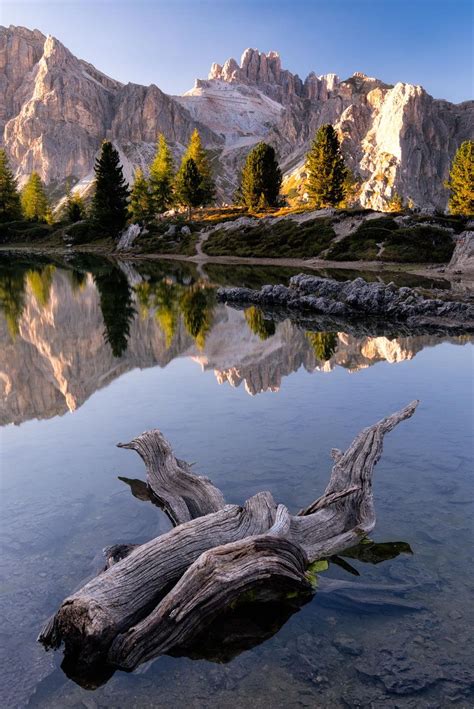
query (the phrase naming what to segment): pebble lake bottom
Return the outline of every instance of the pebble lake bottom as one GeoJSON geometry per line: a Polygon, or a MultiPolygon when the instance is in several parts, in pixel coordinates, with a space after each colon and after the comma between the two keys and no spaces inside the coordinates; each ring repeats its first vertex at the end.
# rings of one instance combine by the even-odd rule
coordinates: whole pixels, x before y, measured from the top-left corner
{"type": "Polygon", "coordinates": [[[1,364],[4,386],[1,438],[1,503],[3,592],[0,600],[2,669],[0,700],[3,707],[187,707],[376,707],[424,709],[451,706],[467,708],[473,705],[474,666],[470,646],[473,623],[473,561],[472,340],[468,337],[359,338],[336,332],[318,344],[287,321],[257,332],[248,315],[216,304],[204,328],[189,327],[189,314],[182,309],[197,280],[164,263],[159,278],[149,278],[145,289],[127,272],[131,310],[125,344],[109,326],[104,272],[78,278],[57,267],[45,277],[44,262],[38,270],[42,280],[27,274],[16,335],[4,314],[0,314],[1,364]],[[421,402],[414,416],[389,433],[373,480],[377,522],[370,539],[378,543],[402,542],[400,555],[373,563],[347,558],[359,577],[332,563],[320,576],[351,581],[353,590],[345,594],[318,593],[259,643],[229,657],[217,649],[212,659],[162,656],[128,674],[118,671],[92,691],[72,680],[61,667],[62,651],[46,653],[36,640],[40,627],[66,596],[100,568],[101,549],[109,544],[146,541],[171,527],[161,510],[136,498],[117,476],[144,479],[143,465],[135,453],[114,446],[150,428],[160,427],[180,458],[196,463],[195,470],[210,477],[230,502],[240,503],[260,490],[269,490],[294,513],[323,491],[330,474],[332,446],[344,449],[361,429],[418,398],[421,402]],[[182,312],[164,304],[170,285],[179,284],[182,312]],[[168,319],[177,318],[171,332],[168,319]]]}

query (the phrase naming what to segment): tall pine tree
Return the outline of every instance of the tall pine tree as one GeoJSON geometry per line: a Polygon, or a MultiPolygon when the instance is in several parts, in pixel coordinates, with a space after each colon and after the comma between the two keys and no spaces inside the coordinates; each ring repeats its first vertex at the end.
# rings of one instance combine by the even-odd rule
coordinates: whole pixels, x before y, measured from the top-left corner
{"type": "Polygon", "coordinates": [[[9,165],[8,159],[5,150],[0,149],[0,222],[7,222],[21,219],[22,214],[20,196],[17,188],[17,184],[9,165]]]}
{"type": "Polygon", "coordinates": [[[338,138],[334,129],[329,123],[319,128],[306,161],[307,183],[307,190],[311,203],[317,208],[338,206],[344,198],[344,188],[347,172],[341,152],[338,138]]]}
{"type": "Polygon", "coordinates": [[[136,169],[133,186],[130,195],[129,209],[131,220],[135,223],[143,225],[147,224],[153,219],[153,212],[152,201],[149,184],[140,168],[136,169]]]}
{"type": "Polygon", "coordinates": [[[450,214],[469,215],[474,214],[474,141],[464,141],[458,149],[453,160],[449,177],[449,181],[445,183],[446,187],[450,190],[449,205],[450,214]]]}
{"type": "Polygon", "coordinates": [[[198,206],[205,206],[212,203],[215,198],[215,186],[212,174],[208,153],[203,147],[200,135],[196,128],[192,134],[186,151],[183,157],[182,164],[184,164],[188,159],[192,159],[196,166],[200,176],[200,188],[201,200],[198,206]]]}
{"type": "Polygon", "coordinates": [[[175,187],[176,197],[179,203],[187,208],[188,212],[188,219],[190,220],[192,216],[192,208],[199,206],[203,204],[202,185],[201,175],[194,160],[191,158],[183,159],[175,181],[175,187]]]}
{"type": "Polygon", "coordinates": [[[21,194],[21,202],[23,213],[26,219],[33,221],[44,222],[49,218],[50,210],[48,199],[45,192],[44,186],[38,173],[33,172],[23,188],[21,194]]]}
{"type": "Polygon", "coordinates": [[[128,203],[129,190],[126,181],[123,176],[123,171],[118,153],[110,141],[103,141],[100,155],[97,159],[94,167],[95,175],[95,192],[92,203],[92,218],[98,229],[115,237],[125,226],[128,216],[128,203]]]}
{"type": "Polygon", "coordinates": [[[156,154],[150,169],[150,190],[153,209],[155,214],[161,214],[172,206],[173,202],[173,186],[174,174],[172,153],[163,134],[160,134],[158,140],[156,154]]]}
{"type": "Polygon", "coordinates": [[[243,204],[252,209],[276,206],[281,185],[282,177],[275,155],[274,148],[261,141],[248,155],[241,174],[240,193],[243,204]]]}

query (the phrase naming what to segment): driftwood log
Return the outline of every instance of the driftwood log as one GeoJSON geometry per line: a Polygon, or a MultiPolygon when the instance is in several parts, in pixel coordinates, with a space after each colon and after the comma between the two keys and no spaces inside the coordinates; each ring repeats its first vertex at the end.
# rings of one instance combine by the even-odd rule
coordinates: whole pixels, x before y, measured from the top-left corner
{"type": "MultiPolygon", "coordinates": [[[[206,478],[196,476],[189,465],[175,457],[169,444],[158,430],[147,432],[122,447],[135,449],[145,462],[148,489],[177,526],[168,532],[142,545],[115,545],[106,549],[106,568],[100,574],[64,600],[56,614],[47,622],[38,639],[47,648],[57,648],[64,641],[66,656],[73,656],[86,666],[105,659],[109,666],[131,670],[140,663],[160,654],[176,652],[176,648],[189,644],[221,613],[251,592],[270,597],[270,588],[278,594],[296,591],[304,596],[312,592],[310,566],[313,562],[339,554],[365,537],[376,525],[372,489],[373,470],[382,453],[384,435],[413,414],[419,402],[415,402],[362,431],[345,452],[333,449],[334,464],[329,483],[323,495],[295,515],[291,515],[284,505],[277,505],[269,492],[259,492],[242,505],[226,505],[222,493],[206,478]]],[[[146,497],[141,488],[140,499],[146,497]]]]}

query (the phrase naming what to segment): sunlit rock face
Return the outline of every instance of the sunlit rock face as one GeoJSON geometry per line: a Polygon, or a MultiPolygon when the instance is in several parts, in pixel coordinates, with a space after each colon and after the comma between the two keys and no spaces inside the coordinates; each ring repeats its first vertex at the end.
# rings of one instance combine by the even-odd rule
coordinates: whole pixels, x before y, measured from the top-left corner
{"type": "Polygon", "coordinates": [[[1,423],[18,423],[33,418],[47,418],[77,409],[96,391],[135,367],[164,366],[190,344],[192,339],[185,334],[181,323],[170,347],[166,346],[165,334],[157,325],[152,314],[142,318],[137,315],[132,322],[126,351],[120,358],[114,357],[110,346],[104,337],[104,325],[98,292],[90,276],[81,291],[73,292],[66,272],[56,272],[46,305],[40,305],[28,286],[24,310],[19,322],[19,331],[15,338],[9,333],[4,316],[0,315],[0,361],[1,423]]]}
{"type": "Polygon", "coordinates": [[[123,85],[98,71],[91,65],[75,57],[56,39],[50,36],[46,37],[39,32],[11,26],[0,30],[0,85],[3,95],[0,104],[0,126],[3,132],[3,142],[21,181],[35,169],[46,183],[60,183],[71,177],[81,180],[91,177],[95,158],[103,138],[108,138],[117,143],[125,169],[126,177],[131,180],[135,166],[147,163],[152,157],[158,133],[162,132],[179,147],[185,144],[195,127],[199,127],[206,142],[220,142],[205,126],[197,126],[184,108],[154,86],[146,87],[133,84],[123,85]]]}
{"type": "MultiPolygon", "coordinates": [[[[19,423],[34,418],[47,418],[76,410],[95,392],[132,369],[156,366],[164,367],[176,357],[189,357],[206,370],[213,370],[218,383],[244,388],[251,395],[267,392],[277,392],[284,384],[285,378],[303,367],[308,372],[331,372],[336,366],[355,372],[381,361],[396,363],[411,359],[426,346],[434,346],[442,340],[433,336],[407,337],[390,340],[384,337],[370,337],[358,338],[342,333],[331,334],[332,349],[322,356],[312,344],[311,337],[288,321],[276,324],[274,334],[263,339],[250,329],[243,312],[219,305],[212,308],[211,325],[204,339],[192,338],[182,316],[178,316],[171,338],[163,328],[163,322],[155,308],[143,309],[134,294],[132,300],[133,312],[126,347],[120,356],[115,357],[105,335],[100,296],[92,276],[88,276],[80,286],[74,289],[69,272],[56,270],[44,299],[40,300],[27,276],[23,311],[19,319],[17,335],[12,335],[4,315],[0,312],[0,424],[19,423]]],[[[463,338],[443,338],[455,343],[463,343],[463,338]]]]}
{"type": "Polygon", "coordinates": [[[0,28],[0,125],[4,143],[21,182],[34,169],[48,183],[58,187],[71,177],[80,181],[79,191],[90,186],[95,156],[104,137],[113,140],[119,150],[128,181],[137,166],[146,168],[152,157],[157,134],[163,131],[178,159],[194,127],[199,129],[206,147],[213,149],[219,199],[231,199],[238,181],[238,172],[250,147],[263,139],[274,145],[286,176],[301,180],[306,153],[319,125],[332,122],[340,134],[347,163],[362,181],[361,202],[367,206],[383,210],[395,192],[419,206],[444,209],[448,195],[443,185],[454,153],[462,141],[474,137],[474,101],[456,105],[430,97],[422,87],[401,83],[391,86],[358,72],[345,81],[334,74],[318,75],[312,71],[304,80],[282,67],[279,53],[246,49],[239,62],[230,58],[222,65],[213,63],[207,80],[196,80],[195,86],[183,96],[167,96],[156,86],[122,85],[71,54],[57,39],[19,27],[0,28]]]}

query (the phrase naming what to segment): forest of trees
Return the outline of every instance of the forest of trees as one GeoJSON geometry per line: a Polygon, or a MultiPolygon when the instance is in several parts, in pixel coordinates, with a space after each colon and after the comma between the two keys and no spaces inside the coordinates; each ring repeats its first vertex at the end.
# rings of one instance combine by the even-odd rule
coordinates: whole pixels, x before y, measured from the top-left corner
{"type": "MultiPolygon", "coordinates": [[[[53,212],[46,187],[37,172],[32,172],[20,191],[4,149],[0,149],[0,224],[30,223],[38,228],[30,233],[44,233],[43,225],[84,223],[86,237],[110,236],[117,238],[129,222],[148,227],[171,208],[186,210],[188,220],[192,219],[194,209],[214,204],[216,199],[216,189],[210,154],[204,148],[198,131],[194,129],[176,170],[172,152],[163,135],[158,136],[155,155],[149,167],[137,168],[131,188],[126,182],[118,151],[110,141],[104,141],[94,167],[95,180],[93,193],[87,204],[68,184],[62,205],[53,212]]],[[[308,208],[346,207],[357,203],[358,182],[345,163],[338,134],[330,123],[319,127],[306,158],[304,188],[308,208]]],[[[241,172],[235,202],[252,212],[267,211],[286,204],[281,194],[282,174],[274,148],[261,141],[249,151],[241,172]]],[[[449,192],[449,212],[454,215],[470,215],[474,213],[474,141],[466,141],[457,149],[445,187],[449,192]]],[[[395,190],[387,204],[387,211],[399,212],[414,207],[410,199],[406,205],[395,190]]]]}

